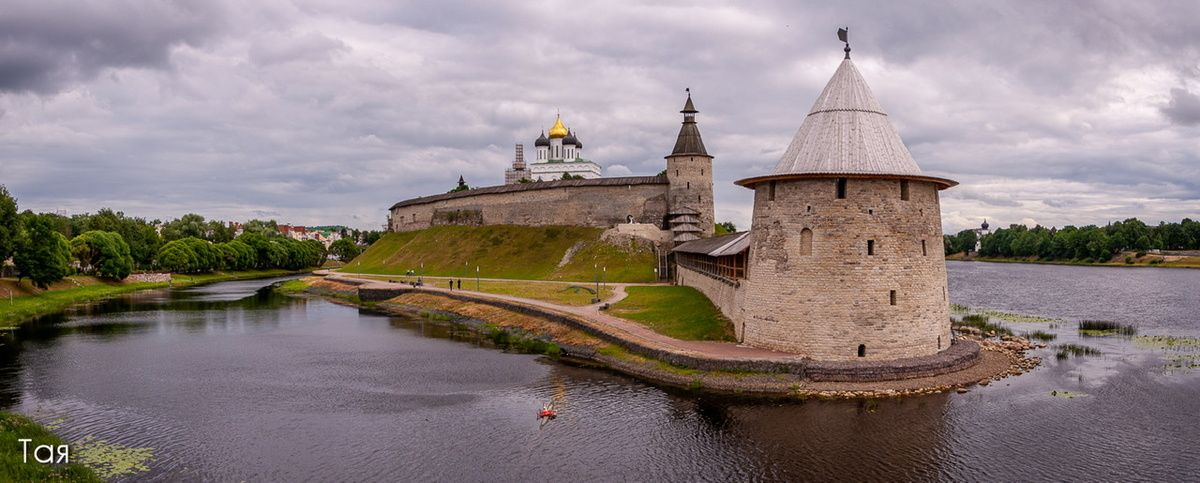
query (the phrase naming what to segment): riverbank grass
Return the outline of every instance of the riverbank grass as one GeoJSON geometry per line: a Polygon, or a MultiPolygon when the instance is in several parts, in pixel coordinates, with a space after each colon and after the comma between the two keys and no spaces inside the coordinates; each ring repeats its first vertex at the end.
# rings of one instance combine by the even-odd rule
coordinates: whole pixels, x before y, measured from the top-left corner
{"type": "Polygon", "coordinates": [[[629,296],[614,305],[608,310],[611,315],[639,322],[657,332],[680,340],[735,341],[732,325],[719,311],[708,298],[694,288],[683,286],[633,286],[625,288],[629,296]]]}
{"type": "Polygon", "coordinates": [[[0,448],[0,481],[53,481],[76,482],[103,482],[91,469],[79,464],[50,465],[38,463],[30,456],[28,462],[23,462],[24,456],[20,439],[30,439],[29,448],[30,453],[36,445],[51,445],[55,446],[65,444],[62,440],[45,428],[24,416],[7,412],[0,412],[0,448]]]}
{"type": "MultiPolygon", "coordinates": [[[[29,281],[18,282],[14,279],[2,279],[6,286],[21,287],[21,295],[0,298],[0,328],[10,328],[38,316],[59,312],[75,304],[95,301],[141,290],[168,287],[166,282],[124,282],[100,280],[93,277],[69,277],[78,283],[59,283],[44,291],[25,286],[29,281]]],[[[264,278],[287,275],[296,272],[280,269],[233,272],[216,272],[207,274],[187,275],[172,275],[171,286],[178,287],[215,282],[264,278]]]]}
{"type": "MultiPolygon", "coordinates": [[[[480,280],[477,285],[475,278],[435,277],[422,277],[423,282],[429,286],[437,288],[448,288],[448,281],[462,281],[462,290],[473,291],[526,298],[565,305],[580,306],[591,304],[596,296],[596,283],[578,283],[550,281],[498,280],[480,280]]],[[[365,275],[355,275],[359,278],[405,283],[416,280],[416,277],[365,275]]],[[[612,297],[613,291],[611,287],[601,285],[598,298],[604,300],[612,297]]]]}

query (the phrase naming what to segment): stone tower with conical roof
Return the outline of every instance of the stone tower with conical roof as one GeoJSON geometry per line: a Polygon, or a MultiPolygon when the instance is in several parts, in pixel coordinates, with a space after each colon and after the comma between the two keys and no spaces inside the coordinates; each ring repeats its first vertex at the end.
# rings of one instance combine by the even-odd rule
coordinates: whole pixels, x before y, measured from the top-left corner
{"type": "Polygon", "coordinates": [[[803,120],[797,132],[773,172],[736,182],[755,191],[744,303],[740,307],[743,343],[829,361],[890,360],[933,355],[951,346],[948,298],[938,192],[957,183],[923,174],[852,61],[847,55],[803,120]]]}
{"type": "Polygon", "coordinates": [[[696,121],[697,111],[691,98],[690,91],[682,111],[683,121],[672,152],[666,158],[666,175],[669,181],[668,200],[668,227],[672,232],[672,241],[679,243],[710,236],[714,233],[714,212],[712,163],[713,157],[706,152],[696,121]]]}

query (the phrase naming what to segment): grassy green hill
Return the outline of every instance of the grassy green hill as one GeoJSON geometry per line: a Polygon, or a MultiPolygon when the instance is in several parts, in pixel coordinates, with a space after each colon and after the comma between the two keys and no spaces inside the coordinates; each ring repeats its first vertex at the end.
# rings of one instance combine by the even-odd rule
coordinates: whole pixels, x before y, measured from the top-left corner
{"type": "Polygon", "coordinates": [[[647,244],[628,243],[617,245],[600,240],[601,228],[565,226],[532,227],[505,225],[486,226],[440,226],[418,231],[387,234],[340,270],[346,272],[401,275],[410,270],[423,270],[422,274],[434,276],[474,277],[478,265],[480,277],[540,280],[592,281],[596,276],[596,265],[607,268],[606,280],[613,282],[648,282],[654,279],[654,250],[647,244]],[[574,247],[574,252],[565,265],[559,266],[565,254],[574,247]]]}

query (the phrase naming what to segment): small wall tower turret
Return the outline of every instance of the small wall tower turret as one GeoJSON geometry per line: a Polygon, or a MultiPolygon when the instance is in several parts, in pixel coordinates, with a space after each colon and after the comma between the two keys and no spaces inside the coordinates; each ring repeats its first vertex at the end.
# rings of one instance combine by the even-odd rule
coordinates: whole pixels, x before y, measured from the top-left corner
{"type": "Polygon", "coordinates": [[[707,153],[697,126],[696,117],[697,111],[691,98],[689,89],[684,109],[680,111],[683,115],[682,125],[671,154],[666,157],[666,174],[669,182],[668,205],[668,222],[675,242],[683,242],[713,235],[714,229],[714,210],[712,164],[713,157],[707,153]]]}

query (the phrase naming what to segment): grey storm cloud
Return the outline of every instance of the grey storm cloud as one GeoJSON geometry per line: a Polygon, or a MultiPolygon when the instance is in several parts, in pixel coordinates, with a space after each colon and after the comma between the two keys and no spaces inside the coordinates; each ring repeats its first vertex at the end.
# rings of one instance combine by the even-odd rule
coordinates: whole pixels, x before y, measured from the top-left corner
{"type": "Polygon", "coordinates": [[[695,94],[701,131],[715,160],[717,216],[747,226],[752,194],[732,181],[771,170],[843,54],[834,30],[849,24],[855,61],[925,172],[960,180],[963,185],[944,192],[944,225],[948,233],[980,223],[1089,224],[1138,215],[1150,222],[1198,215],[1200,203],[1200,155],[1194,140],[1200,107],[1200,2],[687,2],[427,2],[300,0],[241,2],[16,0],[0,8],[0,177],[26,208],[80,212],[107,206],[144,216],[166,218],[189,212],[233,220],[270,215],[285,223],[382,225],[386,207],[400,199],[445,191],[462,175],[474,186],[500,183],[516,143],[530,144],[559,111],[608,175],[658,173],[677,133],[685,86],[695,94]]]}
{"type": "Polygon", "coordinates": [[[163,68],[168,62],[170,49],[177,44],[200,42],[220,29],[224,12],[219,2],[107,0],[77,1],[53,0],[16,0],[6,2],[0,15],[0,91],[27,91],[51,93],[70,83],[89,80],[105,68],[124,67],[163,68]]]}
{"type": "Polygon", "coordinates": [[[1200,95],[1194,94],[1183,88],[1173,88],[1170,92],[1170,100],[1168,104],[1162,108],[1162,112],[1170,119],[1176,123],[1189,126],[1200,124],[1200,95]]]}

